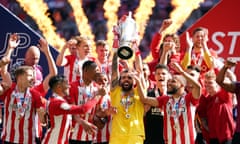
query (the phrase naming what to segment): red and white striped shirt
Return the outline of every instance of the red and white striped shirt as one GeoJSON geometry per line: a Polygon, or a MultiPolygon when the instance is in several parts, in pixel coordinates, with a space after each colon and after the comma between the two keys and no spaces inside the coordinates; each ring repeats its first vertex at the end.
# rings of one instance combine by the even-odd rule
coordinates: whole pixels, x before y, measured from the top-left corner
{"type": "Polygon", "coordinates": [[[159,105],[159,107],[163,109],[164,111],[164,139],[166,143],[171,144],[193,144],[196,136],[196,134],[194,126],[194,118],[196,107],[198,103],[198,99],[193,98],[191,93],[190,93],[186,95],[185,94],[178,99],[180,100],[174,100],[174,98],[170,96],[165,96],[159,97],[157,98],[159,105]]]}
{"type": "MultiPolygon", "coordinates": [[[[77,105],[81,105],[84,104],[92,98],[93,98],[97,89],[96,88],[92,82],[90,85],[86,86],[85,85],[81,79],[78,81],[76,81],[71,83],[70,93],[71,99],[71,103],[73,103],[77,105]]],[[[83,141],[92,141],[94,138],[94,134],[89,134],[84,130],[83,126],[73,120],[73,131],[70,136],[70,139],[74,140],[83,141]]],[[[81,119],[85,120],[91,123],[92,123],[92,121],[94,113],[94,108],[83,114],[80,115],[81,119]]]]}
{"type": "MultiPolygon", "coordinates": [[[[98,130],[96,136],[94,140],[94,143],[109,142],[110,134],[110,128],[111,120],[111,116],[108,116],[108,121],[103,128],[103,129],[98,130]]],[[[111,104],[110,101],[110,97],[109,95],[105,95],[99,102],[100,103],[98,103],[103,110],[110,108],[111,104]]]]}
{"type": "Polygon", "coordinates": [[[74,55],[69,55],[64,57],[67,59],[67,63],[64,67],[64,74],[69,81],[69,82],[73,82],[74,81],[79,80],[82,73],[82,66],[85,61],[90,60],[95,61],[95,58],[91,57],[86,57],[85,59],[81,60],[80,60],[74,55]]]}
{"type": "MultiPolygon", "coordinates": [[[[4,121],[2,135],[2,140],[5,141],[13,143],[26,143],[30,144],[35,143],[35,121],[36,109],[44,106],[41,100],[40,95],[36,90],[30,89],[30,91],[28,103],[23,116],[21,118],[17,106],[17,102],[16,98],[13,94],[16,86],[16,84],[13,84],[10,89],[3,93],[0,97],[4,102],[5,107],[4,110],[4,121]]],[[[25,98],[24,94],[22,93],[17,93],[23,98],[25,98]]]]}
{"type": "Polygon", "coordinates": [[[95,105],[97,104],[97,101],[95,100],[94,99],[89,101],[85,104],[80,106],[73,105],[69,105],[65,99],[61,97],[54,93],[50,100],[48,107],[49,117],[50,115],[51,126],[48,130],[44,138],[42,143],[45,144],[68,144],[69,140],[71,124],[72,122],[72,118],[71,114],[81,114],[85,113],[95,105]]]}

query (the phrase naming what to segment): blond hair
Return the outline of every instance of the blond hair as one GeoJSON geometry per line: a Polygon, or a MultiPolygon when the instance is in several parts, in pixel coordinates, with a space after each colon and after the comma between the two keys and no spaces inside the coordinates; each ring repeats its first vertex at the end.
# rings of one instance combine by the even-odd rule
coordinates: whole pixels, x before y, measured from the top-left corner
{"type": "Polygon", "coordinates": [[[205,79],[212,79],[210,78],[215,79],[216,79],[216,75],[214,71],[213,70],[209,70],[211,71],[206,72],[204,76],[205,79]]]}

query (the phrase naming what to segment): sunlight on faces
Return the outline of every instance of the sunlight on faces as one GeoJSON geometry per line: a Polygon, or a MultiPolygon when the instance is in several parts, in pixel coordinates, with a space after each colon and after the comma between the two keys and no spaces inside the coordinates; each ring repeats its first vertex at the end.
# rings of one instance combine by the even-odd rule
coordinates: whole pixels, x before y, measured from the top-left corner
{"type": "Polygon", "coordinates": [[[169,72],[165,69],[161,68],[157,68],[159,69],[156,69],[154,76],[155,75],[156,84],[160,86],[165,86],[166,85],[168,80],[171,78],[169,72]]]}
{"type": "Polygon", "coordinates": [[[69,90],[70,86],[67,79],[64,79],[64,81],[59,83],[57,86],[58,89],[59,87],[60,91],[62,91],[63,94],[67,96],[69,95],[69,90]]]}
{"type": "Polygon", "coordinates": [[[99,60],[103,60],[103,61],[108,59],[108,57],[110,53],[109,46],[107,45],[102,46],[104,45],[102,45],[100,45],[96,47],[96,52],[99,60]]]}
{"type": "Polygon", "coordinates": [[[78,37],[80,38],[76,38],[78,42],[77,47],[78,52],[78,56],[81,58],[85,58],[86,56],[90,56],[92,48],[91,47],[91,40],[86,37],[78,37]]]}
{"type": "Polygon", "coordinates": [[[97,63],[92,64],[97,66],[93,66],[85,69],[85,72],[83,74],[89,79],[95,81],[96,80],[98,75],[100,75],[97,73],[100,73],[100,69],[99,68],[96,64],[97,63]]]}
{"type": "MultiPolygon", "coordinates": [[[[190,75],[196,80],[199,81],[200,76],[200,72],[195,71],[197,70],[191,69],[187,69],[186,72],[190,75]]],[[[187,89],[189,90],[193,87],[191,83],[187,81],[187,89]]]]}
{"type": "Polygon", "coordinates": [[[130,91],[133,87],[134,82],[132,74],[132,72],[127,70],[125,70],[121,72],[120,77],[119,84],[122,88],[122,90],[126,92],[130,91]]]}
{"type": "Polygon", "coordinates": [[[195,79],[198,80],[200,76],[200,72],[195,71],[197,70],[192,70],[188,69],[185,71],[195,79]]]}
{"type": "Polygon", "coordinates": [[[174,42],[173,38],[171,36],[167,36],[163,41],[164,42],[174,42]]]}
{"type": "Polygon", "coordinates": [[[180,39],[178,35],[176,34],[166,34],[163,39],[163,43],[174,44],[176,45],[172,48],[174,48],[174,52],[176,50],[178,53],[180,50],[180,39]]]}
{"type": "Polygon", "coordinates": [[[108,79],[106,74],[100,73],[96,73],[95,80],[96,83],[101,86],[107,86],[108,84],[108,79]]]}
{"type": "Polygon", "coordinates": [[[76,40],[73,38],[69,40],[70,42],[69,47],[69,51],[71,55],[77,55],[77,51],[78,53],[77,48],[77,40],[76,40]]]}
{"type": "Polygon", "coordinates": [[[204,39],[205,35],[203,31],[199,31],[194,34],[192,39],[195,47],[202,47],[201,44],[204,39]]]}
{"type": "Polygon", "coordinates": [[[204,83],[206,90],[209,92],[216,88],[217,87],[217,83],[216,83],[215,79],[211,78],[206,79],[205,77],[204,83]]]}
{"type": "Polygon", "coordinates": [[[202,46],[202,42],[205,40],[208,41],[208,30],[204,28],[201,30],[199,30],[195,32],[193,32],[192,40],[194,45],[194,47],[199,48],[203,47],[202,46]]]}
{"type": "Polygon", "coordinates": [[[39,48],[38,48],[35,46],[30,46],[27,51],[25,55],[25,64],[29,66],[37,65],[39,63],[40,57],[40,52],[39,48]]]}
{"type": "Polygon", "coordinates": [[[27,69],[25,73],[21,75],[19,75],[17,79],[17,83],[20,83],[26,86],[26,87],[30,87],[34,86],[34,70],[32,69],[27,69]]]}
{"type": "Polygon", "coordinates": [[[167,93],[170,94],[176,94],[180,88],[185,87],[187,82],[186,83],[186,79],[181,75],[173,75],[172,79],[169,79],[167,82],[167,93]]]}
{"type": "Polygon", "coordinates": [[[219,86],[216,81],[216,76],[214,72],[215,71],[211,71],[207,72],[204,76],[204,85],[206,89],[207,92],[212,92],[216,90],[218,87],[219,89],[219,86]]]}

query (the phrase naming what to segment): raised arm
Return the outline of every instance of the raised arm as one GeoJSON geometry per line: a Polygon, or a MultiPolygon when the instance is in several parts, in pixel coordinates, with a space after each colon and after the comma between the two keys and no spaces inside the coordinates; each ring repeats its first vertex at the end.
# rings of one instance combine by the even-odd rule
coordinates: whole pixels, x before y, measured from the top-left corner
{"type": "Polygon", "coordinates": [[[192,95],[195,99],[199,99],[201,95],[201,86],[199,82],[197,81],[199,80],[197,80],[182,69],[182,68],[177,62],[173,62],[172,64],[174,69],[185,77],[187,81],[191,83],[193,87],[192,88],[192,95]]]}
{"type": "Polygon", "coordinates": [[[209,68],[213,68],[214,63],[213,65],[213,59],[211,54],[207,45],[208,37],[206,33],[205,36],[202,42],[203,49],[204,53],[204,59],[206,63],[209,68]]]}
{"type": "Polygon", "coordinates": [[[164,42],[162,46],[163,48],[162,55],[161,55],[159,63],[165,65],[169,64],[168,63],[168,57],[172,55],[174,51],[175,54],[177,52],[174,50],[176,45],[174,42],[164,42]]]}
{"type": "Polygon", "coordinates": [[[11,78],[5,67],[7,67],[7,66],[10,61],[11,60],[9,60],[4,57],[0,60],[0,69],[1,73],[2,81],[0,85],[0,95],[2,95],[4,91],[8,89],[8,87],[9,89],[12,83],[11,78]]]}
{"type": "Polygon", "coordinates": [[[110,91],[114,89],[118,85],[119,75],[120,77],[119,72],[119,59],[117,55],[117,50],[119,47],[119,30],[118,26],[114,25],[113,28],[114,39],[113,41],[112,48],[113,54],[112,63],[111,76],[110,87],[110,91]]]}
{"type": "Polygon", "coordinates": [[[118,85],[119,75],[119,70],[118,66],[119,64],[118,59],[119,59],[116,52],[113,54],[112,65],[112,71],[111,78],[110,89],[112,90],[118,85]]]}
{"type": "Polygon", "coordinates": [[[157,98],[155,97],[148,97],[147,94],[147,89],[146,89],[142,86],[142,82],[141,81],[142,77],[139,76],[139,73],[133,73],[132,75],[134,79],[136,82],[137,90],[140,97],[140,99],[143,104],[147,104],[148,105],[157,107],[159,105],[158,102],[157,98]]]}
{"type": "Polygon", "coordinates": [[[141,97],[141,101],[145,104],[149,105],[150,106],[158,107],[159,105],[159,103],[156,97],[150,97],[146,96],[146,95],[145,93],[144,97],[141,97]]]}
{"type": "Polygon", "coordinates": [[[219,72],[216,78],[216,82],[223,88],[227,91],[232,92],[234,92],[236,88],[234,83],[225,83],[224,80],[226,75],[225,75],[227,71],[228,70],[232,67],[236,65],[237,64],[233,62],[226,60],[228,61],[225,61],[224,65],[219,72]]]}
{"type": "Polygon", "coordinates": [[[172,20],[170,19],[167,19],[163,20],[162,24],[158,32],[158,33],[155,34],[152,39],[150,47],[152,55],[154,59],[158,59],[159,57],[159,51],[161,39],[164,31],[172,24],[172,20]]]}
{"type": "Polygon", "coordinates": [[[190,32],[186,32],[186,38],[187,48],[182,61],[181,60],[181,65],[185,71],[187,69],[187,65],[188,67],[191,63],[191,56],[193,45],[192,39],[190,38],[189,33],[190,32]]]}
{"type": "Polygon", "coordinates": [[[141,53],[138,47],[138,43],[134,43],[133,45],[135,50],[135,64],[134,62],[136,70],[138,73],[140,80],[142,84],[142,87],[145,89],[147,89],[147,85],[145,79],[144,80],[143,67],[143,63],[141,55],[141,53]]]}
{"type": "Polygon", "coordinates": [[[8,46],[4,56],[0,61],[1,71],[2,82],[0,90],[0,94],[2,94],[5,90],[11,86],[12,82],[11,77],[7,69],[8,67],[8,63],[10,63],[11,57],[11,55],[15,48],[19,45],[20,41],[18,36],[15,32],[14,34],[11,34],[8,41],[8,46]]]}
{"type": "Polygon", "coordinates": [[[48,83],[50,78],[55,75],[57,75],[57,68],[56,66],[50,50],[50,49],[46,40],[42,38],[40,38],[38,47],[40,48],[40,49],[45,55],[48,63],[49,71],[48,75],[44,78],[43,83],[43,87],[45,92],[47,92],[49,88],[49,87],[48,83]]]}
{"type": "Polygon", "coordinates": [[[61,51],[58,55],[56,59],[56,65],[59,66],[63,66],[67,64],[67,59],[65,57],[65,52],[67,48],[67,44],[65,44],[61,51]]]}
{"type": "Polygon", "coordinates": [[[66,42],[66,43],[59,54],[56,59],[56,65],[59,66],[63,66],[67,64],[67,59],[65,57],[65,53],[68,48],[73,47],[77,44],[77,41],[73,39],[70,39],[70,40],[66,42]]]}

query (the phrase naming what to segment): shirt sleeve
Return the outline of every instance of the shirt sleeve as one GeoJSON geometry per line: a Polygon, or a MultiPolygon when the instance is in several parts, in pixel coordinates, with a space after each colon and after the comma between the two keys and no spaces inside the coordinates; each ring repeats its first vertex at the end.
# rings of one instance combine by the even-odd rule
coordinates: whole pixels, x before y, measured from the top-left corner
{"type": "Polygon", "coordinates": [[[151,42],[150,47],[153,59],[159,59],[159,52],[161,39],[161,35],[158,33],[156,33],[153,37],[151,42]]]}
{"type": "Polygon", "coordinates": [[[207,117],[206,113],[207,114],[208,105],[207,98],[206,97],[202,95],[202,97],[201,95],[199,102],[200,100],[198,107],[197,106],[197,111],[199,115],[201,118],[206,117],[207,117]]]}
{"type": "Polygon", "coordinates": [[[71,86],[69,90],[70,97],[69,95],[68,99],[68,102],[72,104],[77,104],[77,96],[79,95],[78,92],[78,84],[75,80],[75,82],[73,82],[70,84],[71,86]]]}
{"type": "Polygon", "coordinates": [[[12,83],[12,86],[6,90],[4,91],[2,95],[0,95],[0,100],[3,101],[4,101],[4,99],[8,96],[10,96],[12,92],[16,85],[15,83],[12,83]]]}
{"type": "Polygon", "coordinates": [[[195,106],[199,104],[199,99],[194,98],[192,95],[192,93],[190,93],[186,95],[186,101],[189,101],[190,99],[191,104],[193,104],[195,106]]]}
{"type": "Polygon", "coordinates": [[[34,89],[31,89],[30,92],[32,95],[33,103],[35,108],[44,108],[46,105],[44,101],[41,97],[41,93],[40,93],[34,89]]]}
{"type": "Polygon", "coordinates": [[[185,69],[187,69],[187,66],[190,65],[191,61],[191,54],[189,53],[185,53],[183,56],[183,57],[181,61],[181,66],[185,69]]]}
{"type": "Polygon", "coordinates": [[[165,106],[167,103],[170,97],[168,96],[159,96],[161,97],[157,97],[158,102],[159,106],[159,108],[161,108],[165,107],[165,106]]]}
{"type": "Polygon", "coordinates": [[[67,61],[67,63],[63,66],[65,67],[69,65],[70,65],[71,62],[74,61],[74,57],[72,55],[69,55],[65,56],[65,57],[67,61]]]}
{"type": "Polygon", "coordinates": [[[39,92],[42,96],[43,97],[45,97],[47,93],[48,92],[45,92],[43,85],[43,83],[40,84],[34,87],[35,90],[39,92]]]}
{"type": "Polygon", "coordinates": [[[221,89],[217,95],[221,101],[223,101],[225,103],[229,103],[230,102],[231,104],[232,100],[232,94],[231,94],[223,89],[221,89]]]}
{"type": "Polygon", "coordinates": [[[57,107],[60,109],[54,113],[56,113],[56,115],[65,114],[83,114],[90,110],[96,105],[98,101],[95,99],[93,99],[89,101],[82,105],[71,105],[66,102],[62,102],[54,103],[55,107],[57,107]]]}

